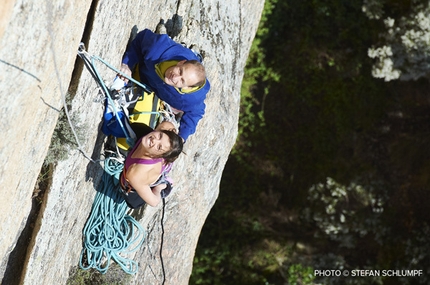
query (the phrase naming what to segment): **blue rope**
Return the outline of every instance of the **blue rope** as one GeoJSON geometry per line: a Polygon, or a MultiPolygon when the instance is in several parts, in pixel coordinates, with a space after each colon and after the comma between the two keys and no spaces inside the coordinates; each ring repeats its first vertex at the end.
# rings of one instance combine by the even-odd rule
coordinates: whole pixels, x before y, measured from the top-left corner
{"type": "Polygon", "coordinates": [[[129,142],[134,145],[134,139],[130,137],[129,133],[124,126],[122,122],[119,118],[118,111],[112,98],[108,95],[110,93],[109,92],[97,69],[94,61],[97,59],[101,61],[110,67],[110,65],[105,62],[100,58],[92,55],[91,60],[91,65],[93,69],[95,76],[98,78],[99,84],[103,89],[104,94],[106,94],[106,97],[108,101],[108,104],[112,107],[114,114],[118,119],[119,120],[117,120],[123,132],[126,136],[126,140],[128,144],[129,142]]]}
{"type": "Polygon", "coordinates": [[[128,207],[122,196],[119,187],[119,177],[123,167],[123,163],[108,157],[105,161],[105,169],[94,200],[90,216],[83,230],[84,242],[84,246],[80,258],[80,267],[85,270],[94,268],[103,274],[106,273],[112,260],[116,262],[126,273],[133,274],[137,272],[138,267],[138,263],[124,256],[135,251],[142,245],[146,235],[142,226],[132,217],[126,214],[128,207]]]}
{"type": "MultiPolygon", "coordinates": [[[[120,74],[126,78],[139,86],[148,93],[150,93],[153,91],[148,86],[129,76],[119,70],[101,58],[95,55],[92,55],[91,58],[99,61],[106,65],[109,68],[119,74],[120,74]]],[[[94,62],[94,61],[92,61],[92,62],[95,67],[94,62]]]]}
{"type": "MultiPolygon", "coordinates": [[[[99,86],[103,89],[103,92],[108,100],[108,104],[112,107],[114,115],[119,118],[117,109],[112,98],[109,95],[109,91],[107,87],[99,73],[95,63],[96,60],[99,61],[109,68],[114,71],[118,74],[120,74],[132,82],[139,86],[148,93],[152,92],[150,88],[146,85],[125,74],[101,58],[95,55],[91,55],[85,51],[85,47],[83,43],[81,43],[78,50],[78,54],[83,60],[85,65],[93,77],[97,82],[99,86]]],[[[120,119],[117,120],[122,130],[126,137],[126,140],[129,145],[133,145],[135,143],[134,138],[131,137],[120,119]]]]}

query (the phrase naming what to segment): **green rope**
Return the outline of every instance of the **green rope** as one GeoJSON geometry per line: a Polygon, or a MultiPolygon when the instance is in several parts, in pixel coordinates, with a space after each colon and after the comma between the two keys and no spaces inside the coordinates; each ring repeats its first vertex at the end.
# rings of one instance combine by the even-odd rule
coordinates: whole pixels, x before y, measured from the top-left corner
{"type": "Polygon", "coordinates": [[[119,186],[119,176],[123,168],[123,163],[116,159],[108,157],[105,161],[104,166],[105,169],[94,200],[90,216],[83,230],[84,242],[84,246],[80,258],[80,267],[85,270],[93,268],[104,274],[108,270],[111,260],[115,261],[127,274],[132,274],[137,273],[138,263],[124,256],[135,251],[141,246],[145,238],[145,232],[142,226],[132,217],[126,214],[128,207],[121,194],[119,186]]]}

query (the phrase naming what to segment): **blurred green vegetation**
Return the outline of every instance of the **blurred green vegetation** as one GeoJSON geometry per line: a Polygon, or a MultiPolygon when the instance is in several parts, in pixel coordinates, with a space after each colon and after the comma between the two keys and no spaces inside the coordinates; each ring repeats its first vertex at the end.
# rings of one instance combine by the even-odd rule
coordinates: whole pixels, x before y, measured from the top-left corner
{"type": "Polygon", "coordinates": [[[92,268],[87,270],[84,270],[78,267],[73,267],[70,271],[70,275],[66,283],[68,285],[89,285],[87,284],[96,285],[117,285],[130,284],[131,278],[132,280],[132,275],[125,273],[121,267],[113,262],[106,274],[103,274],[96,270],[92,268]]]}
{"type": "MultiPolygon", "coordinates": [[[[430,201],[430,147],[430,124],[429,81],[424,79],[412,82],[385,82],[371,77],[372,60],[367,56],[367,49],[378,41],[378,34],[384,30],[381,21],[368,19],[362,11],[363,0],[333,1],[267,0],[257,34],[251,49],[244,76],[238,139],[223,173],[219,197],[203,228],[197,249],[190,284],[248,284],[427,284],[430,280],[429,219],[426,208],[430,201]],[[313,269],[423,269],[426,275],[418,278],[314,278],[313,269]]],[[[384,13],[396,19],[408,11],[411,1],[385,1],[384,13]]]]}

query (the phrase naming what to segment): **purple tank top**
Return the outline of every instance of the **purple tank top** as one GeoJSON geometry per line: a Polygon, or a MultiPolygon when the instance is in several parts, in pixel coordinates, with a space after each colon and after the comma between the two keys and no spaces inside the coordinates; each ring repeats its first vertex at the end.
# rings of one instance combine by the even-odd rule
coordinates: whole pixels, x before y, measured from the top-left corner
{"type": "MultiPolygon", "coordinates": [[[[142,138],[137,141],[137,142],[126,158],[124,168],[120,178],[121,184],[121,188],[124,190],[131,191],[129,190],[134,190],[127,180],[125,176],[125,174],[127,170],[130,166],[131,165],[135,163],[142,164],[155,164],[159,162],[163,162],[164,160],[163,158],[149,159],[133,158],[131,157],[141,142],[142,138]]],[[[167,164],[167,165],[163,163],[162,168],[160,174],[161,175],[166,171],[170,171],[172,164],[167,164]]],[[[155,182],[149,186],[152,187],[152,185],[156,185],[156,184],[160,178],[155,182]]]]}
{"type": "MultiPolygon", "coordinates": [[[[128,155],[125,161],[125,170],[126,172],[129,167],[129,166],[136,163],[139,164],[155,164],[159,162],[163,162],[163,158],[148,159],[136,158],[132,158],[132,156],[135,151],[141,142],[142,138],[140,138],[135,145],[128,155]]],[[[161,173],[165,170],[166,166],[164,163],[163,163],[161,173]]]]}

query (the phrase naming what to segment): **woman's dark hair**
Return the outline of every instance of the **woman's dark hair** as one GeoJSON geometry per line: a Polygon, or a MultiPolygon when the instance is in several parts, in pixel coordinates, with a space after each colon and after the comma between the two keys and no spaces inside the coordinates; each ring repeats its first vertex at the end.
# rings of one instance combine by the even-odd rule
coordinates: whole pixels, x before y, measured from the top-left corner
{"type": "Polygon", "coordinates": [[[169,137],[169,141],[172,148],[160,156],[165,160],[166,164],[174,162],[178,157],[181,153],[183,149],[183,141],[181,137],[174,132],[173,131],[165,130],[160,130],[169,137]]]}

